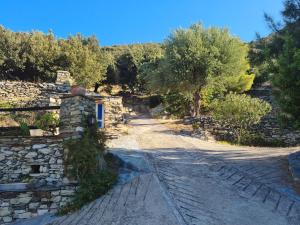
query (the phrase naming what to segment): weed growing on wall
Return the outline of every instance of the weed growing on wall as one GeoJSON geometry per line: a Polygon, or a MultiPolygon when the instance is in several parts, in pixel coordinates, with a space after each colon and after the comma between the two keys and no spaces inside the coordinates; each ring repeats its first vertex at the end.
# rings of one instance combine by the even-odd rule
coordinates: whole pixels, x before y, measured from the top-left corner
{"type": "Polygon", "coordinates": [[[104,132],[98,130],[96,126],[91,128],[86,128],[81,139],[71,140],[67,141],[64,145],[67,150],[66,161],[67,174],[79,182],[79,189],[77,190],[73,201],[68,204],[60,210],[59,214],[63,214],[80,209],[84,205],[89,202],[106,193],[115,183],[117,179],[117,173],[110,170],[106,167],[104,158],[105,144],[105,136],[104,132]]]}

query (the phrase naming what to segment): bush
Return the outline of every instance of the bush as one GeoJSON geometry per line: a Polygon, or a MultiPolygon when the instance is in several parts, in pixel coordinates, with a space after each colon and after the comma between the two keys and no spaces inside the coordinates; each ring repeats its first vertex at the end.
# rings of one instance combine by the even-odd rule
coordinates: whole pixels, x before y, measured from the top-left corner
{"type": "Polygon", "coordinates": [[[89,175],[89,178],[81,181],[79,189],[77,190],[74,198],[72,202],[69,203],[65,206],[59,210],[58,214],[62,215],[75,211],[79,209],[87,203],[92,201],[102,195],[106,193],[115,183],[117,178],[116,174],[114,174],[108,171],[103,171],[101,172],[93,175],[89,175]]]}
{"type": "Polygon", "coordinates": [[[30,130],[27,124],[28,123],[22,122],[20,124],[21,135],[24,136],[30,136],[30,130]]]}
{"type": "Polygon", "coordinates": [[[176,117],[182,118],[185,116],[190,114],[191,107],[191,101],[182,95],[178,93],[170,93],[164,96],[163,97],[163,103],[166,111],[170,114],[176,117]]]}
{"type": "Polygon", "coordinates": [[[248,132],[244,132],[241,137],[240,142],[241,145],[253,146],[266,147],[286,147],[286,145],[283,141],[278,139],[272,140],[267,140],[261,135],[248,132]]]}
{"type": "Polygon", "coordinates": [[[114,172],[104,168],[106,167],[103,156],[105,149],[105,141],[106,139],[104,133],[98,130],[96,126],[91,128],[86,128],[82,138],[65,142],[64,145],[68,150],[66,156],[66,166],[68,175],[76,179],[79,183],[79,189],[77,190],[73,201],[68,204],[59,211],[59,214],[63,214],[80,209],[84,205],[89,202],[106,193],[113,185],[117,179],[117,174],[114,172]]]}
{"type": "Polygon", "coordinates": [[[228,94],[224,100],[217,100],[212,104],[213,114],[214,119],[215,119],[221,123],[230,126],[235,132],[236,137],[239,144],[241,143],[241,137],[243,133],[253,125],[259,123],[262,117],[266,115],[267,113],[271,111],[271,105],[263,100],[252,98],[244,94],[240,95],[232,94],[228,94]]]}
{"type": "Polygon", "coordinates": [[[55,129],[58,125],[59,127],[59,119],[58,115],[52,112],[48,112],[42,115],[43,116],[38,116],[36,122],[36,126],[40,129],[49,131],[53,133],[55,132],[55,129]]]}

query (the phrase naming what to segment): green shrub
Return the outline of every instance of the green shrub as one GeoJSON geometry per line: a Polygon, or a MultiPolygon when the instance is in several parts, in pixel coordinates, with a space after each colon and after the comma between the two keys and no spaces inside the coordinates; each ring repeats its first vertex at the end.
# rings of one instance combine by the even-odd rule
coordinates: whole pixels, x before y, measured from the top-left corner
{"type": "Polygon", "coordinates": [[[261,135],[248,132],[243,132],[242,136],[241,134],[240,144],[243,145],[250,146],[269,147],[286,147],[286,144],[281,140],[277,139],[271,140],[267,140],[261,135]]]}
{"type": "Polygon", "coordinates": [[[190,114],[191,105],[191,101],[182,95],[178,93],[170,93],[164,96],[163,97],[163,103],[166,111],[170,114],[176,117],[182,118],[185,116],[190,114]]]}
{"type": "Polygon", "coordinates": [[[36,122],[36,126],[40,129],[52,132],[53,134],[54,132],[56,127],[59,126],[59,119],[58,115],[52,112],[48,112],[42,115],[43,116],[38,116],[36,122]]]}
{"type": "Polygon", "coordinates": [[[20,122],[20,128],[22,137],[23,136],[30,136],[30,130],[27,124],[28,123],[22,122],[20,122]]]}
{"type": "Polygon", "coordinates": [[[103,171],[96,174],[88,175],[88,179],[85,179],[81,180],[79,188],[76,192],[75,196],[72,202],[69,203],[65,206],[59,210],[58,214],[62,215],[75,211],[79,209],[87,203],[92,201],[102,195],[106,193],[115,183],[117,178],[116,174],[114,174],[108,171],[103,171]]]}
{"type": "Polygon", "coordinates": [[[97,127],[93,127],[91,128],[86,128],[84,133],[81,139],[70,140],[64,143],[65,148],[67,149],[66,158],[66,162],[67,174],[79,182],[79,187],[72,202],[71,202],[64,207],[60,209],[59,214],[63,214],[80,209],[84,205],[89,202],[106,193],[113,185],[117,179],[117,174],[107,169],[103,169],[106,163],[104,160],[103,156],[105,149],[105,134],[97,129],[97,127]]]}
{"type": "Polygon", "coordinates": [[[260,122],[261,118],[271,111],[271,105],[264,101],[256,98],[252,98],[244,94],[240,95],[234,94],[228,94],[224,100],[217,100],[213,102],[212,106],[214,119],[223,124],[230,126],[232,130],[234,130],[237,138],[237,142],[241,144],[241,137],[243,133],[251,127],[251,126],[260,122]]]}

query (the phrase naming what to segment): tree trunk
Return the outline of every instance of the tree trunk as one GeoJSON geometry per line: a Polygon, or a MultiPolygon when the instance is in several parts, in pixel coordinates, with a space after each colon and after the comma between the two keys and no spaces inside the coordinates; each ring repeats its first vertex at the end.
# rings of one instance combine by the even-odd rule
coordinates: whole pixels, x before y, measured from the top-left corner
{"type": "Polygon", "coordinates": [[[94,89],[94,93],[97,93],[98,91],[99,86],[100,88],[100,83],[95,83],[94,89]]]}
{"type": "Polygon", "coordinates": [[[194,102],[194,106],[193,117],[196,117],[200,115],[200,92],[198,89],[194,94],[194,100],[193,98],[194,102]]]}

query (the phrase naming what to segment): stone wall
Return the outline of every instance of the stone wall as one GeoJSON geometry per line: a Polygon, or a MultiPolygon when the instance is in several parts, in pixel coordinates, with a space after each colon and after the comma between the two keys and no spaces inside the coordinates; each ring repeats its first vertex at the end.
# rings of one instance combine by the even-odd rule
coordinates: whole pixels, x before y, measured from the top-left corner
{"type": "MultiPolygon", "coordinates": [[[[4,224],[16,219],[24,219],[50,212],[55,212],[61,207],[71,200],[77,187],[77,182],[69,180],[65,171],[64,158],[65,151],[63,147],[64,138],[56,136],[51,137],[0,137],[0,224],[4,224]]],[[[68,139],[69,137],[64,137],[68,139]]]]}
{"type": "Polygon", "coordinates": [[[289,145],[295,145],[300,143],[300,131],[297,131],[290,128],[285,128],[281,126],[278,120],[277,116],[279,113],[279,108],[276,102],[272,93],[272,87],[269,85],[264,85],[257,88],[252,89],[249,93],[252,97],[256,97],[264,100],[268,102],[272,105],[272,111],[264,117],[260,123],[252,128],[253,133],[258,133],[262,135],[265,139],[269,141],[276,140],[280,140],[289,145]]]}
{"type": "Polygon", "coordinates": [[[126,123],[127,118],[129,113],[128,108],[124,107],[123,102],[123,98],[118,96],[113,96],[115,97],[105,97],[103,98],[105,109],[105,130],[108,135],[118,135],[119,131],[120,133],[122,129],[122,124],[126,123]]]}
{"type": "Polygon", "coordinates": [[[0,224],[6,224],[18,219],[26,219],[40,215],[50,212],[55,214],[59,208],[67,204],[73,197],[75,192],[76,186],[70,185],[60,186],[62,187],[49,188],[31,189],[20,191],[0,191],[0,224]]]}
{"type": "Polygon", "coordinates": [[[55,84],[56,83],[58,85],[64,85],[69,86],[73,84],[74,83],[75,83],[70,74],[68,71],[57,71],[57,75],[55,84]]]}
{"type": "Polygon", "coordinates": [[[57,71],[57,78],[55,83],[37,83],[18,81],[0,81],[0,99],[9,102],[14,105],[25,107],[32,107],[37,106],[41,107],[46,106],[55,106],[60,105],[60,99],[63,94],[70,92],[70,87],[74,82],[68,71],[57,71]]]}
{"type": "Polygon", "coordinates": [[[63,163],[64,159],[64,152],[62,144],[63,139],[55,136],[53,137],[0,137],[0,183],[25,182],[32,182],[39,185],[46,185],[55,186],[63,184],[64,172],[64,167],[63,163]]]}
{"type": "Polygon", "coordinates": [[[67,96],[63,98],[62,97],[62,102],[60,110],[60,125],[61,123],[60,132],[62,134],[69,134],[83,131],[83,125],[87,123],[88,117],[91,116],[95,119],[95,99],[90,97],[84,96],[67,96]]]}
{"type": "Polygon", "coordinates": [[[40,107],[52,105],[60,105],[60,98],[62,94],[59,89],[59,86],[51,83],[36,83],[17,81],[0,81],[0,100],[7,101],[13,105],[25,107],[34,106],[38,106],[40,107]]]}

